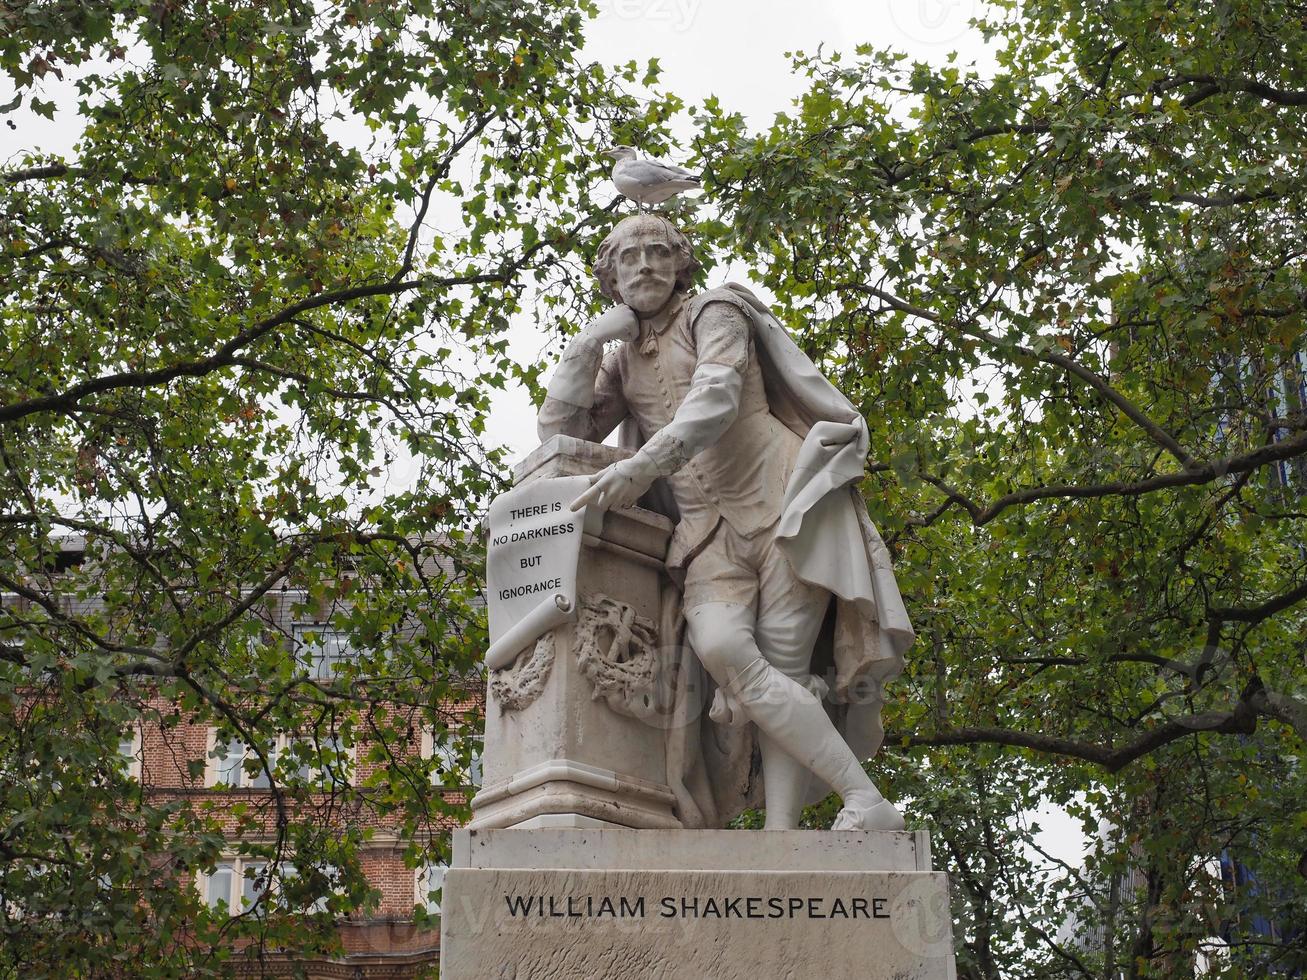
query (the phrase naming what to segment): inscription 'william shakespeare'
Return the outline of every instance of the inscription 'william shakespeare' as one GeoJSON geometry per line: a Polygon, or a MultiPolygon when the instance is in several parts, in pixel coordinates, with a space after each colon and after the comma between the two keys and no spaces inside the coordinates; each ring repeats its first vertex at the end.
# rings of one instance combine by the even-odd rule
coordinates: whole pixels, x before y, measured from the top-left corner
{"type": "Polygon", "coordinates": [[[633,918],[732,919],[889,919],[888,900],[882,897],[842,897],[668,896],[646,902],[645,896],[569,896],[504,894],[510,918],[633,918]]]}

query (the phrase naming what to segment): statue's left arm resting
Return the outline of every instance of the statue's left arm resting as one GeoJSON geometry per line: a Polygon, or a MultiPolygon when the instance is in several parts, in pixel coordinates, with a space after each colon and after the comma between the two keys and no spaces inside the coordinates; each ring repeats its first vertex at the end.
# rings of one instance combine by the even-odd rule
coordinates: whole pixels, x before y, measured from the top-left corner
{"type": "Polygon", "coordinates": [[[626,417],[628,410],[622,391],[614,355],[604,356],[602,341],[582,335],[566,351],[551,382],[537,420],[538,435],[542,442],[559,433],[599,443],[626,417]]]}

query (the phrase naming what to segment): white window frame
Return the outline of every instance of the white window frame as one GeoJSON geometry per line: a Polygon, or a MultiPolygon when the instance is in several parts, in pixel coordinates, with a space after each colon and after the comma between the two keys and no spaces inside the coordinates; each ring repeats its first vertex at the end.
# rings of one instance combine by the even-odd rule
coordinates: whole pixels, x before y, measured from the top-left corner
{"type": "Polygon", "coordinates": [[[258,867],[265,875],[264,888],[275,895],[277,875],[268,873],[273,864],[269,859],[243,856],[225,856],[216,861],[214,871],[203,870],[197,873],[196,885],[204,904],[213,911],[218,910],[220,902],[225,902],[228,913],[234,916],[246,912],[255,903],[247,900],[245,882],[253,879],[247,878],[246,871],[258,867]],[[230,869],[231,877],[226,896],[213,897],[211,887],[219,869],[230,869]]]}
{"type": "Polygon", "coordinates": [[[472,753],[470,765],[463,767],[453,745],[447,741],[440,746],[439,753],[435,747],[434,727],[426,726],[421,731],[420,758],[428,760],[436,758],[442,763],[441,768],[432,770],[430,777],[431,786],[446,787],[441,774],[454,769],[462,777],[456,786],[460,788],[480,788],[483,780],[483,768],[484,734],[477,734],[471,737],[478,747],[472,753]]]}
{"type": "Polygon", "coordinates": [[[117,749],[116,758],[127,777],[140,782],[142,775],[142,730],[140,724],[136,723],[132,725],[130,738],[120,738],[117,749]]]}
{"type": "Polygon", "coordinates": [[[414,898],[415,904],[425,909],[428,914],[437,916],[441,914],[441,905],[445,875],[449,868],[448,862],[442,861],[429,861],[415,869],[414,898]],[[442,891],[441,900],[431,898],[431,892],[442,891]],[[433,888],[433,878],[437,881],[433,888]]]}
{"type": "Polygon", "coordinates": [[[312,751],[315,741],[320,753],[331,752],[336,758],[337,765],[330,767],[315,766],[310,763],[300,768],[297,774],[305,781],[321,789],[336,784],[353,785],[357,750],[357,745],[343,746],[339,734],[323,734],[315,736],[310,734],[282,734],[277,740],[277,758],[279,762],[288,757],[294,744],[298,742],[308,743],[312,751]]]}
{"type": "MultiPolygon", "coordinates": [[[[249,754],[248,746],[233,738],[228,744],[240,744],[244,750],[241,755],[239,764],[233,765],[227,761],[231,756],[217,754],[219,742],[217,729],[210,727],[208,734],[208,747],[205,782],[207,788],[248,789],[268,789],[269,785],[257,785],[267,780],[267,773],[261,771],[251,776],[243,765],[249,754]],[[220,777],[232,772],[239,778],[234,782],[228,782],[220,777]]],[[[323,768],[318,770],[315,777],[312,767],[307,772],[301,768],[300,773],[306,781],[326,787],[336,783],[341,776],[345,785],[352,785],[356,765],[357,746],[341,746],[337,745],[336,750],[345,772],[323,768]]],[[[312,734],[294,734],[280,733],[268,752],[268,761],[274,772],[290,751],[294,743],[301,741],[313,742],[312,734]]],[[[325,752],[339,736],[325,735],[318,738],[325,752]]]]}
{"type": "MultiPolygon", "coordinates": [[[[280,867],[280,872],[277,879],[279,883],[299,875],[298,869],[293,861],[284,861],[280,867]]],[[[324,913],[328,911],[327,904],[330,896],[323,895],[316,898],[310,905],[299,910],[304,912],[324,913]]],[[[325,865],[321,870],[332,880],[334,884],[338,882],[340,872],[338,868],[333,865],[325,865]]],[[[342,893],[333,892],[338,895],[342,893]]]]}
{"type": "MultiPolygon", "coordinates": [[[[260,872],[268,876],[262,881],[270,900],[277,901],[282,893],[283,882],[298,875],[298,871],[293,861],[273,862],[263,857],[228,855],[220,858],[215,864],[215,871],[199,871],[196,876],[196,887],[205,905],[212,910],[217,910],[219,901],[226,901],[228,913],[234,916],[249,911],[260,893],[254,890],[252,896],[246,894],[246,881],[254,882],[260,872]],[[229,869],[231,874],[226,896],[212,896],[210,892],[218,868],[229,869]],[[247,878],[246,872],[256,868],[255,878],[247,878]]],[[[326,912],[329,895],[318,896],[310,905],[296,911],[319,913],[326,912]]],[[[334,878],[340,873],[334,866],[324,866],[323,871],[334,878]]]]}
{"type": "Polygon", "coordinates": [[[336,673],[333,665],[357,658],[357,653],[350,644],[347,632],[334,628],[328,623],[317,621],[301,621],[291,623],[292,649],[297,660],[310,677],[320,680],[332,680],[336,673]],[[316,641],[308,642],[306,635],[313,635],[316,641]]]}
{"type": "MultiPolygon", "coordinates": [[[[226,742],[225,746],[238,745],[242,749],[238,762],[232,763],[233,755],[224,750],[220,755],[220,741],[217,729],[211,727],[208,732],[208,746],[205,785],[210,788],[245,789],[269,789],[268,785],[254,785],[259,781],[268,779],[267,772],[260,772],[252,775],[244,768],[244,762],[249,755],[249,748],[238,739],[233,738],[226,742]],[[235,778],[230,780],[224,777],[231,773],[235,778]]],[[[269,755],[269,764],[275,770],[277,762],[277,752],[280,742],[280,737],[277,745],[271,749],[269,755]]]]}

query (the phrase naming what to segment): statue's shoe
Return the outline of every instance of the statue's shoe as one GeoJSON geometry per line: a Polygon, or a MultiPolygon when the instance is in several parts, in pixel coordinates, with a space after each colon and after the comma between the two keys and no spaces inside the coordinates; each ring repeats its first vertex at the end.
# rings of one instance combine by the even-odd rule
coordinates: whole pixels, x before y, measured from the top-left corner
{"type": "Polygon", "coordinates": [[[839,812],[832,826],[832,831],[901,831],[905,829],[905,821],[897,809],[889,801],[883,800],[867,808],[847,805],[839,812]]]}

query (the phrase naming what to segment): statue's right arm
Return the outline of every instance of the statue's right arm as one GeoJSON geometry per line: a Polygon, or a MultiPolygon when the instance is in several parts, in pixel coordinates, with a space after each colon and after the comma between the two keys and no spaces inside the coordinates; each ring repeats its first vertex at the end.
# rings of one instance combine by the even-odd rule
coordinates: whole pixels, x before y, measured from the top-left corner
{"type": "Polygon", "coordinates": [[[616,351],[605,356],[602,341],[583,333],[574,340],[566,350],[548,387],[546,397],[537,419],[538,435],[542,442],[554,435],[563,434],[593,442],[601,442],[629,413],[623,396],[616,351]]]}

